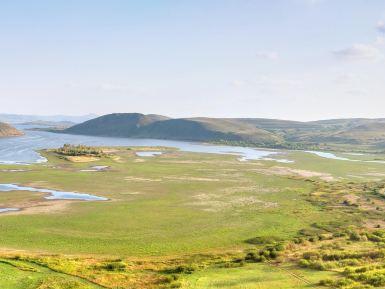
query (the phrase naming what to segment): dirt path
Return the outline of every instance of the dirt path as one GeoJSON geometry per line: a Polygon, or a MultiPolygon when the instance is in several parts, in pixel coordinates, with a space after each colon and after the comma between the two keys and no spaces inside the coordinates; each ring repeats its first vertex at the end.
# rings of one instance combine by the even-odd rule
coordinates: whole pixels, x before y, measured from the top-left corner
{"type": "Polygon", "coordinates": [[[305,278],[305,277],[299,275],[287,269],[283,268],[278,265],[271,262],[267,262],[269,265],[287,274],[301,282],[309,285],[313,285],[313,283],[305,278]]]}

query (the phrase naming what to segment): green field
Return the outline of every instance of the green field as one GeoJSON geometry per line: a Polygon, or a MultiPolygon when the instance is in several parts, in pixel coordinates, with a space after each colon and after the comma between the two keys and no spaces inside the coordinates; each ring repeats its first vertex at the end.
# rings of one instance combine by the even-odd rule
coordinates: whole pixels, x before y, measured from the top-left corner
{"type": "Polygon", "coordinates": [[[81,278],[59,273],[44,267],[29,263],[18,261],[0,260],[0,274],[1,278],[0,283],[1,288],[29,289],[30,288],[73,288],[96,289],[101,287],[81,278]]]}
{"type": "MultiPolygon", "coordinates": [[[[180,152],[170,148],[102,148],[104,153],[96,159],[90,157],[79,160],[70,159],[51,151],[42,152],[50,161],[46,164],[23,166],[1,165],[0,184],[13,183],[21,185],[91,194],[107,197],[109,201],[53,201],[44,199],[44,194],[27,192],[0,192],[0,206],[23,208],[20,212],[4,213],[0,215],[0,246],[4,262],[0,262],[0,288],[98,288],[97,284],[111,288],[318,288],[319,280],[338,276],[338,270],[320,271],[300,267],[297,263],[303,251],[312,247],[313,241],[305,241],[303,248],[292,254],[290,243],[297,238],[314,239],[314,235],[327,234],[343,230],[372,230],[365,223],[381,224],[383,203],[381,195],[373,193],[385,175],[385,164],[324,159],[308,153],[296,151],[286,152],[285,158],[296,161],[292,163],[278,163],[274,161],[253,161],[241,162],[234,156],[180,152]],[[284,243],[287,249],[279,253],[279,262],[268,265],[247,261],[238,267],[236,259],[243,258],[249,251],[262,250],[265,246],[284,243]],[[137,157],[135,150],[161,150],[164,154],[153,157],[137,157]],[[93,171],[92,166],[109,166],[104,171],[93,171]],[[37,266],[37,270],[25,270],[24,266],[37,266]],[[255,243],[255,238],[269,241],[255,243]],[[16,172],[11,169],[21,169],[25,171],[16,172]],[[24,263],[19,266],[13,262],[24,263]]],[[[366,160],[372,160],[383,156],[366,156],[366,160]]]]}
{"type": "Polygon", "coordinates": [[[278,268],[270,265],[255,264],[251,264],[244,267],[227,269],[212,269],[194,274],[188,277],[184,280],[182,288],[187,289],[198,289],[203,288],[212,289],[216,288],[237,289],[252,289],[259,288],[264,289],[275,288],[279,289],[300,288],[323,288],[316,283],[321,279],[333,276],[335,274],[328,272],[319,272],[315,273],[309,270],[298,270],[297,268],[285,267],[278,268]]]}

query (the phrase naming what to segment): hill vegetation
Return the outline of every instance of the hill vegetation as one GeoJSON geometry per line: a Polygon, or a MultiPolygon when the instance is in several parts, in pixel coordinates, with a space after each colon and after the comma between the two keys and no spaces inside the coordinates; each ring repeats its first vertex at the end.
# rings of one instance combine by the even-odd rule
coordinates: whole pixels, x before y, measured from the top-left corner
{"type": "Polygon", "coordinates": [[[17,136],[23,135],[23,133],[10,125],[5,123],[0,122],[0,137],[4,137],[17,136]]]}
{"type": "Polygon", "coordinates": [[[181,140],[215,142],[240,145],[252,145],[278,148],[301,149],[311,149],[316,148],[342,150],[351,149],[351,145],[355,145],[355,150],[385,151],[385,119],[341,119],[305,122],[256,118],[183,118],[173,119],[158,115],[146,115],[138,113],[120,113],[102,116],[71,127],[63,131],[63,133],[103,136],[149,138],[181,140]]]}

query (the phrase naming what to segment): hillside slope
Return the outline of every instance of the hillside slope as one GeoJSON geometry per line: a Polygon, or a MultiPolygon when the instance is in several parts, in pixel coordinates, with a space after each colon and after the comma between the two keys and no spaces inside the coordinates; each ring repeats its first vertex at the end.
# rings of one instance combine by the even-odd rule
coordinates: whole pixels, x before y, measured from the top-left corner
{"type": "Polygon", "coordinates": [[[165,120],[169,118],[157,115],[145,115],[138,113],[117,113],[102,116],[85,122],[71,127],[65,130],[64,133],[79,134],[101,136],[126,137],[129,137],[134,135],[140,127],[148,125],[155,122],[165,120]]]}
{"type": "Polygon", "coordinates": [[[65,133],[104,136],[150,138],[197,141],[220,142],[235,144],[261,145],[271,147],[302,149],[303,148],[319,148],[332,149],[338,147],[350,145],[358,149],[360,145],[366,148],[385,149],[385,119],[337,119],[307,122],[292,121],[273,119],[251,118],[183,118],[173,119],[158,115],[146,115],[138,113],[121,113],[102,116],[74,126],[63,131],[65,133]]]}
{"type": "Polygon", "coordinates": [[[23,133],[10,125],[5,123],[0,122],[0,137],[4,137],[19,136],[23,135],[23,133]]]}
{"type": "Polygon", "coordinates": [[[259,128],[254,125],[234,119],[193,118],[177,119],[171,119],[163,116],[155,115],[145,115],[137,113],[127,113],[123,114],[112,114],[103,116],[83,123],[64,130],[65,133],[103,136],[126,137],[152,138],[197,141],[243,141],[261,144],[273,144],[281,142],[282,138],[275,134],[259,128]]]}

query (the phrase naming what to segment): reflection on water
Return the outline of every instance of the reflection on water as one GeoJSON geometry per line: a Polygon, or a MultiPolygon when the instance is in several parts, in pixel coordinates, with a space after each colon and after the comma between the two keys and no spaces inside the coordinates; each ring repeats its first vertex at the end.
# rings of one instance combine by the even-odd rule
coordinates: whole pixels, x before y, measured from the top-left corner
{"type": "MultiPolygon", "coordinates": [[[[374,163],[385,164],[385,161],[381,160],[361,160],[351,159],[343,157],[339,157],[332,153],[327,152],[313,151],[306,151],[306,152],[317,155],[318,156],[324,158],[338,160],[348,161],[355,162],[359,162],[374,163]]],[[[363,156],[366,154],[360,154],[348,153],[351,155],[359,156],[363,156]]],[[[348,154],[347,152],[346,154],[348,154]]]]}
{"type": "Polygon", "coordinates": [[[0,184],[0,192],[21,191],[26,191],[44,193],[50,194],[49,196],[45,197],[46,199],[53,200],[74,200],[97,201],[102,201],[109,200],[106,198],[93,195],[80,193],[60,191],[53,190],[47,189],[41,189],[30,187],[20,186],[16,184],[0,184]]]}
{"type": "Polygon", "coordinates": [[[315,151],[307,151],[305,152],[311,153],[323,158],[333,159],[337,160],[341,160],[350,161],[350,159],[342,157],[339,157],[332,153],[327,152],[315,151]]]}
{"type": "Polygon", "coordinates": [[[14,211],[18,211],[21,209],[15,208],[0,208],[0,213],[10,212],[14,211]]]}
{"type": "Polygon", "coordinates": [[[155,151],[138,151],[140,152],[136,152],[136,155],[140,157],[152,157],[157,155],[161,155],[162,153],[163,152],[155,151]]]}

